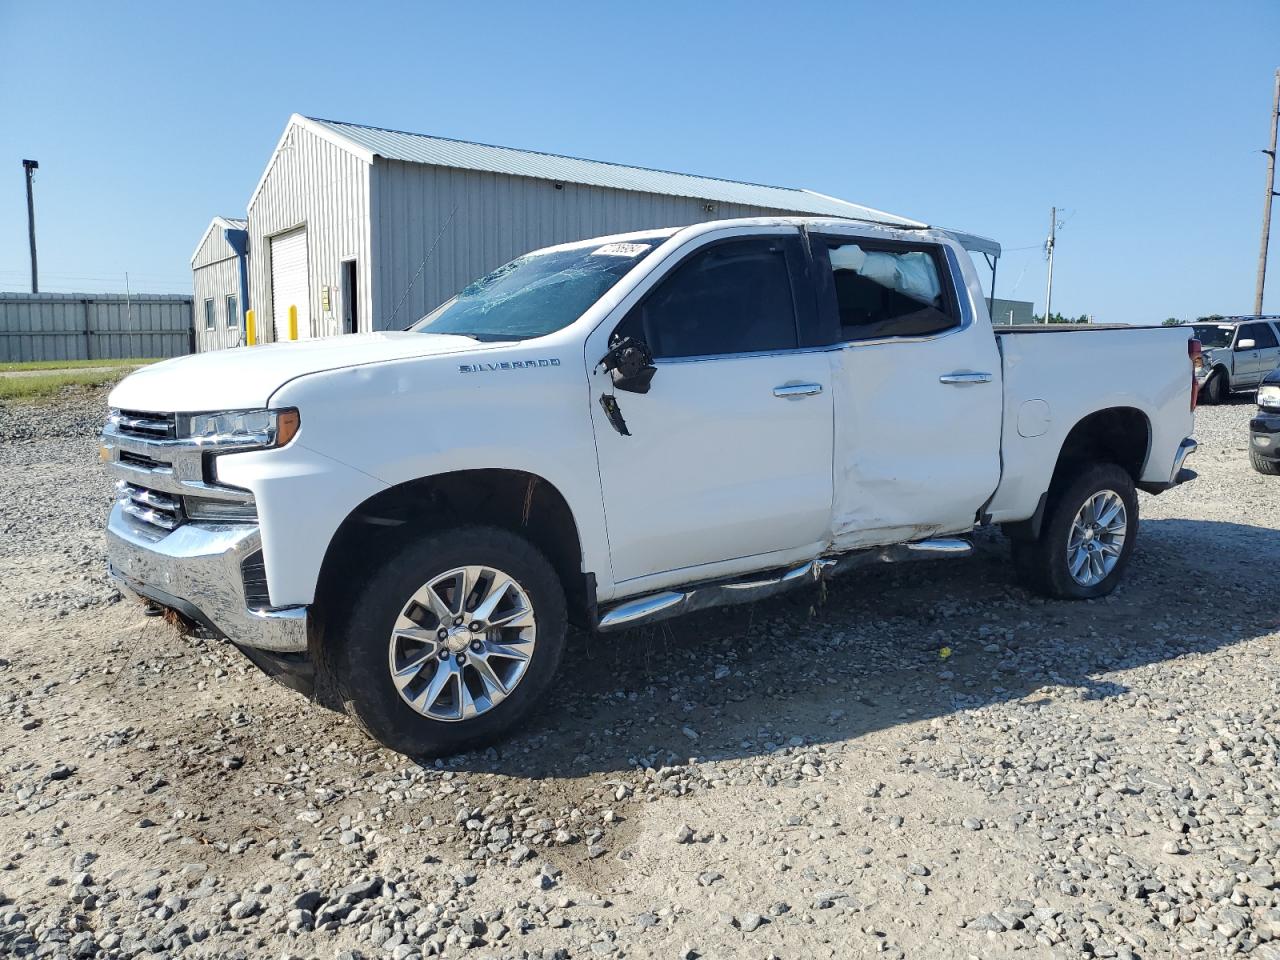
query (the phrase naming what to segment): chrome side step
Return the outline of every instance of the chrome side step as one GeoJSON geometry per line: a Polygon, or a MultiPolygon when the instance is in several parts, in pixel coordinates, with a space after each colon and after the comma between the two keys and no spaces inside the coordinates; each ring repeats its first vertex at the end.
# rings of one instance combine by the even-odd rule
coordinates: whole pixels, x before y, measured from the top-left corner
{"type": "Polygon", "coordinates": [[[616,631],[671,618],[699,610],[755,601],[787,591],[803,584],[831,578],[854,568],[877,563],[896,563],[930,559],[965,557],[973,552],[973,545],[965,539],[941,538],[867,549],[832,557],[820,557],[789,569],[756,575],[745,579],[713,581],[674,591],[666,591],[624,601],[606,610],[598,620],[597,629],[602,632],[616,631]]]}

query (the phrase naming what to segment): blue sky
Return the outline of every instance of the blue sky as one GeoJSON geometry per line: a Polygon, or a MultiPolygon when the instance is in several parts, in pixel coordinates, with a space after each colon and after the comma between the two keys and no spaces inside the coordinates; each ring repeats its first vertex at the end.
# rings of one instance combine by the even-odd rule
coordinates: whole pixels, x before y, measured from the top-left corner
{"type": "MultiPolygon", "coordinates": [[[[1061,208],[1054,308],[1111,322],[1141,322],[1252,309],[1273,71],[1280,65],[1280,4],[1270,0],[1217,3],[696,3],[163,3],[35,3],[0,0],[0,290],[26,289],[28,260],[21,158],[39,159],[36,202],[42,290],[119,291],[127,270],[134,290],[189,292],[189,255],[213,214],[240,215],[291,112],[673,170],[813,189],[890,211],[995,237],[1006,246],[996,294],[1043,304],[1045,269],[1041,249],[1051,204],[1061,208]]],[[[1280,313],[1280,235],[1273,244],[1267,310],[1280,313]]]]}

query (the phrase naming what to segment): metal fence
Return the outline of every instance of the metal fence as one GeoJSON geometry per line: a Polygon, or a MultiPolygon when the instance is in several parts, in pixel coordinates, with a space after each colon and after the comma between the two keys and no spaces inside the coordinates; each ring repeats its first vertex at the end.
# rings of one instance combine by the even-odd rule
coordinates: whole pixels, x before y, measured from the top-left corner
{"type": "Polygon", "coordinates": [[[0,362],[103,359],[176,356],[194,352],[193,300],[186,295],[116,294],[0,293],[0,362]]]}

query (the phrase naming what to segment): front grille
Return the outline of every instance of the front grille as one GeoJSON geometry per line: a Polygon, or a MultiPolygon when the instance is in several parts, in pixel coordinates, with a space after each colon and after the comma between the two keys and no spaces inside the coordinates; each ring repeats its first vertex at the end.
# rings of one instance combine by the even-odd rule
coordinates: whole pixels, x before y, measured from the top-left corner
{"type": "Polygon", "coordinates": [[[145,524],[163,531],[171,531],[180,525],[184,520],[179,498],[171,495],[122,481],[117,483],[117,497],[125,513],[145,524]]]}
{"type": "Polygon", "coordinates": [[[176,416],[168,414],[123,410],[112,412],[110,422],[121,436],[147,440],[163,440],[176,438],[176,416]]]}
{"type": "Polygon", "coordinates": [[[246,605],[249,609],[259,610],[270,607],[270,600],[268,590],[264,560],[262,551],[258,550],[246,557],[241,564],[241,569],[246,605]]]}

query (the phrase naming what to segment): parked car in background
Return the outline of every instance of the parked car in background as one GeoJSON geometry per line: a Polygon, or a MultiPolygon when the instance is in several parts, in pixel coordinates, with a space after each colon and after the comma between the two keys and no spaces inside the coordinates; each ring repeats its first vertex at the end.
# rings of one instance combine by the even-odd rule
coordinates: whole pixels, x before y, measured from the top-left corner
{"type": "Polygon", "coordinates": [[[1257,391],[1258,409],[1250,424],[1250,457],[1253,466],[1258,472],[1269,475],[1280,475],[1280,367],[1264,378],[1257,391]]]}
{"type": "Polygon", "coordinates": [[[1063,600],[1103,597],[1117,586],[1138,534],[1138,489],[1156,493],[1192,478],[1195,342],[1186,328],[1115,326],[992,327],[977,275],[963,247],[947,232],[835,220],[771,218],[723,221],[566,244],[524,256],[482,278],[407,330],[206,353],[156,364],[115,387],[101,455],[120,482],[107,533],[109,568],[123,586],[238,644],[256,662],[301,682],[315,673],[383,744],[412,755],[448,753],[493,740],[519,722],[555,685],[569,621],[602,634],[721,604],[760,599],[881,562],[967,556],[974,526],[999,523],[1013,542],[1016,568],[1034,590],[1063,600]]]}
{"type": "Polygon", "coordinates": [[[1200,384],[1200,401],[1206,404],[1222,403],[1231,393],[1255,391],[1262,379],[1280,364],[1280,316],[1248,316],[1244,317],[1226,317],[1211,323],[1197,323],[1193,325],[1195,337],[1202,343],[1202,360],[1196,374],[1200,384]]]}

